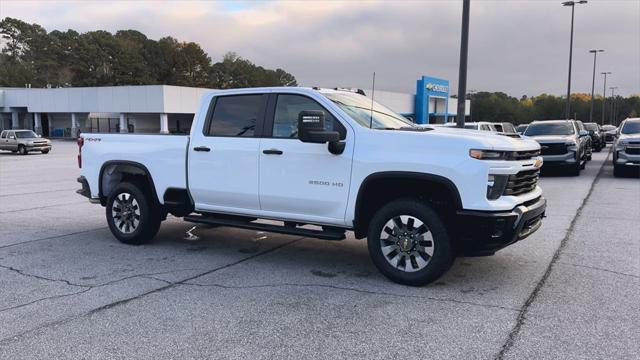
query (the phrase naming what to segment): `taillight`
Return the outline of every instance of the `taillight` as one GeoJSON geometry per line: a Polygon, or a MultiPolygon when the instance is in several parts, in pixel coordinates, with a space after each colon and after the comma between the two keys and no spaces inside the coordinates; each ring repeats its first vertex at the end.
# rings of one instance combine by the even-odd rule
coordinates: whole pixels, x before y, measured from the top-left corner
{"type": "Polygon", "coordinates": [[[77,158],[79,168],[82,168],[82,160],[81,151],[82,147],[84,144],[84,138],[78,136],[77,143],[79,151],[77,158]]]}

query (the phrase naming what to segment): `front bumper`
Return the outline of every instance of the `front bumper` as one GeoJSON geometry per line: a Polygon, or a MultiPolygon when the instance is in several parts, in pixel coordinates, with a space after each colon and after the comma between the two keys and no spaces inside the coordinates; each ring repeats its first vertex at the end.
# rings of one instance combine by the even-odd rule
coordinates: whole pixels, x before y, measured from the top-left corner
{"type": "Polygon", "coordinates": [[[516,207],[512,211],[500,212],[495,212],[468,210],[462,210],[457,213],[458,231],[456,243],[461,254],[471,256],[490,255],[499,250],[531,235],[540,228],[546,209],[546,201],[545,197],[539,197],[516,207]]]}
{"type": "Polygon", "coordinates": [[[616,155],[614,163],[616,165],[629,165],[631,166],[636,165],[640,165],[640,154],[630,154],[628,153],[624,150],[616,150],[616,155]]]}
{"type": "Polygon", "coordinates": [[[49,150],[49,152],[52,148],[52,145],[50,144],[34,144],[30,145],[27,145],[25,146],[28,151],[36,151],[49,150]]]}
{"type": "Polygon", "coordinates": [[[566,153],[559,155],[543,155],[543,167],[563,166],[568,165],[575,165],[577,161],[576,151],[570,151],[566,153]]]}

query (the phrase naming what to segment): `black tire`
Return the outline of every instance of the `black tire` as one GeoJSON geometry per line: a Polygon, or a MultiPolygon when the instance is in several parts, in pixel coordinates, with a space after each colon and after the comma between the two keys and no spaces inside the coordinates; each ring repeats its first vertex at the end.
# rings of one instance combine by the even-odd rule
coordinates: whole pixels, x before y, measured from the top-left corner
{"type": "Polygon", "coordinates": [[[619,177],[623,176],[622,172],[624,171],[620,165],[615,165],[614,163],[614,172],[613,170],[614,177],[619,177]]]}
{"type": "Polygon", "coordinates": [[[50,150],[41,150],[41,153],[44,154],[48,154],[50,150]]]}
{"type": "MultiPolygon", "coordinates": [[[[367,240],[369,253],[373,262],[380,272],[392,281],[405,285],[418,286],[425,285],[436,280],[449,269],[453,262],[453,254],[448,231],[445,224],[434,210],[424,203],[409,199],[399,199],[386,204],[375,213],[370,223],[367,240]],[[426,231],[412,240],[407,235],[396,237],[389,232],[398,233],[403,229],[407,230],[414,226],[399,227],[389,230],[387,223],[404,215],[408,218],[414,218],[426,225],[426,231]],[[417,250],[412,254],[408,252],[402,252],[399,244],[402,240],[405,244],[413,242],[412,249],[419,244],[424,251],[430,242],[432,254],[429,258],[427,251],[419,254],[417,250]],[[383,248],[387,243],[398,248],[384,255],[383,248]],[[421,262],[427,264],[420,268],[417,256],[421,257],[421,262]],[[389,263],[399,257],[395,266],[389,263]],[[383,231],[389,234],[387,238],[383,238],[383,231]],[[400,264],[404,265],[404,269],[400,269],[400,264]],[[393,251],[398,251],[394,256],[393,251]],[[410,263],[406,263],[408,258],[410,263]],[[407,267],[412,267],[407,271],[407,267]]],[[[418,226],[409,231],[412,237],[420,231],[418,226]]],[[[417,223],[411,221],[412,225],[417,223]]]]}
{"type": "Polygon", "coordinates": [[[28,152],[25,146],[21,145],[19,145],[18,148],[18,153],[21,155],[27,155],[28,153],[28,152]]]}
{"type": "Polygon", "coordinates": [[[568,172],[570,176],[579,176],[581,170],[584,166],[582,164],[581,166],[579,162],[574,165],[570,165],[568,169],[568,172]]]}
{"type": "Polygon", "coordinates": [[[118,185],[111,193],[108,198],[106,206],[106,216],[109,227],[113,235],[120,241],[127,244],[138,245],[151,241],[158,231],[161,223],[161,213],[154,203],[155,203],[149,193],[142,190],[135,184],[126,182],[118,185]],[[125,219],[122,218],[122,214],[125,214],[125,219]],[[116,216],[119,212],[121,217],[116,216]]]}

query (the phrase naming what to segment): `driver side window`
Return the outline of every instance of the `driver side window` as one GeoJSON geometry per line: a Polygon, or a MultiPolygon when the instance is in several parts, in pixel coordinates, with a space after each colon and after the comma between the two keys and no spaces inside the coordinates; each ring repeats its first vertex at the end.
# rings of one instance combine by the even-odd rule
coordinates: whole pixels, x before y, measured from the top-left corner
{"type": "Polygon", "coordinates": [[[301,111],[310,110],[318,110],[325,112],[325,130],[339,131],[341,140],[346,138],[346,130],[342,124],[338,122],[332,114],[314,100],[304,96],[299,95],[279,94],[277,98],[274,116],[273,125],[272,137],[277,138],[298,138],[297,128],[298,122],[298,115],[301,111]]]}

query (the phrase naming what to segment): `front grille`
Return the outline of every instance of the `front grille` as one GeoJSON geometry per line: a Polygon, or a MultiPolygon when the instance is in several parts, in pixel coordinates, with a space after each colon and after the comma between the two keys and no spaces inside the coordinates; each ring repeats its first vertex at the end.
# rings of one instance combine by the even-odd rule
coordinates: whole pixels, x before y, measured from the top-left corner
{"type": "Polygon", "coordinates": [[[628,154],[636,155],[640,154],[640,147],[627,147],[625,151],[628,154]]]}
{"type": "Polygon", "coordinates": [[[548,144],[541,144],[541,151],[542,155],[559,155],[566,154],[567,152],[567,148],[566,144],[562,143],[552,143],[548,144]]]}
{"type": "Polygon", "coordinates": [[[529,160],[540,155],[540,150],[528,150],[526,151],[520,151],[512,152],[509,160],[529,160]]]}
{"type": "Polygon", "coordinates": [[[534,170],[522,171],[514,175],[509,176],[507,184],[503,193],[503,195],[516,196],[523,194],[528,193],[534,190],[537,184],[538,179],[539,175],[539,170],[534,170]]]}

